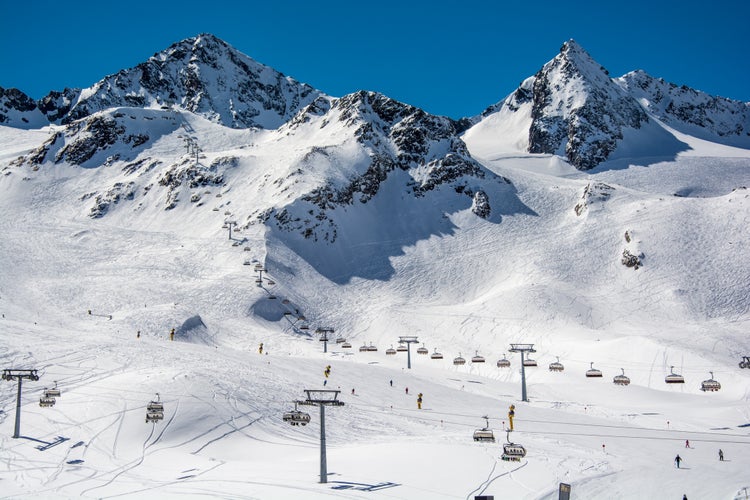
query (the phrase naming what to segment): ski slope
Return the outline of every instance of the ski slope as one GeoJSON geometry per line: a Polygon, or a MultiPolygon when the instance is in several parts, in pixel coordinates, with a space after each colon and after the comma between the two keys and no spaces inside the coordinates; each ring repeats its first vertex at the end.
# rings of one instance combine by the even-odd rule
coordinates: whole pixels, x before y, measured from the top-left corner
{"type": "MultiPolygon", "coordinates": [[[[0,256],[1,368],[36,368],[42,379],[23,384],[21,438],[13,439],[16,383],[0,383],[0,497],[7,498],[219,497],[226,498],[470,498],[481,494],[504,498],[556,498],[559,482],[572,484],[572,498],[742,498],[750,483],[750,372],[736,365],[750,350],[747,334],[750,257],[748,246],[750,159],[745,151],[682,137],[693,148],[673,159],[623,160],[588,173],[574,171],[556,157],[493,150],[491,138],[476,134],[466,143],[483,166],[513,181],[514,196],[499,204],[502,222],[490,225],[463,209],[444,214],[451,230],[414,241],[384,202],[372,233],[389,235],[390,241],[373,241],[368,253],[378,256],[378,280],[354,277],[340,284],[324,277],[277,234],[258,223],[235,233],[236,247],[222,226],[226,212],[243,216],[268,201],[268,191],[256,189],[270,171],[274,176],[297,155],[273,132],[232,131],[195,118],[192,122],[208,161],[229,151],[241,157],[230,188],[201,207],[120,206],[101,219],[91,219],[80,197],[97,181],[117,179],[116,169],[46,165],[34,172],[11,166],[0,172],[0,256]],[[319,412],[310,406],[311,425],[292,427],[280,418],[307,389],[338,389],[344,407],[326,409],[328,483],[319,483],[319,412]],[[522,402],[518,356],[509,354],[511,369],[498,369],[494,363],[516,342],[534,343],[539,367],[526,369],[529,402],[522,402]],[[292,326],[284,310],[304,315],[311,327],[330,326],[354,345],[349,351],[332,342],[324,354],[321,341],[292,326]],[[408,371],[404,354],[385,356],[401,335],[416,335],[429,350],[444,353],[443,361],[411,353],[412,369],[408,371]],[[509,405],[517,406],[512,440],[528,450],[521,462],[500,461],[509,405]],[[146,405],[158,393],[166,408],[163,422],[145,424],[146,405]],[[609,195],[589,198],[580,216],[574,210],[591,183],[606,183],[609,195]],[[38,397],[56,381],[63,394],[52,408],[39,408],[38,397]],[[498,442],[474,443],[472,431],[483,426],[486,414],[498,442]],[[636,271],[619,263],[624,248],[643,255],[643,266],[636,271]],[[263,264],[276,284],[256,287],[255,262],[263,264]],[[708,394],[699,389],[711,370],[723,388],[708,394]],[[453,357],[486,356],[486,364],[452,365],[453,357]],[[666,385],[671,366],[685,377],[685,385],[666,385]],[[611,383],[622,368],[633,382],[625,388],[611,383]],[[600,380],[584,377],[591,363],[605,374],[600,380]],[[553,374],[546,367],[559,356],[566,370],[553,374]],[[380,350],[363,354],[358,347],[372,343],[380,350]],[[416,394],[424,394],[423,409],[417,410],[416,394]],[[684,461],[678,470],[672,462],[678,452],[684,461]]],[[[46,139],[48,130],[24,130],[0,128],[0,162],[4,165],[46,139]]],[[[149,154],[172,161],[182,145],[176,131],[156,141],[149,154]]],[[[338,258],[320,244],[312,250],[322,260],[338,258]]],[[[362,222],[352,217],[339,220],[342,233],[362,222]]]]}

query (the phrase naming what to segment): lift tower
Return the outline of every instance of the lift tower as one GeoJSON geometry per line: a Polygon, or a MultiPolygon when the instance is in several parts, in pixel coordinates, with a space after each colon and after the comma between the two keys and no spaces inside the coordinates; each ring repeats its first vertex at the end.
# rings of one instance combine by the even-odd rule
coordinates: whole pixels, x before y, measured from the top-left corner
{"type": "Polygon", "coordinates": [[[7,381],[18,380],[18,387],[15,420],[15,425],[13,438],[18,438],[20,435],[20,421],[21,405],[22,383],[22,379],[28,379],[34,381],[40,380],[36,369],[4,369],[2,375],[2,379],[7,381]]]}

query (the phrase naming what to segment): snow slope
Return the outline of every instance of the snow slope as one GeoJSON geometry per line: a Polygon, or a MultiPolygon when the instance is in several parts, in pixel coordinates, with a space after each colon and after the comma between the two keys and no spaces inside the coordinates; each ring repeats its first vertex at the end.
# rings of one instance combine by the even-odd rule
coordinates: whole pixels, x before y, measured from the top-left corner
{"type": "MultiPolygon", "coordinates": [[[[570,483],[577,498],[732,498],[750,482],[747,472],[749,374],[736,366],[747,352],[748,204],[749,159],[722,146],[692,140],[690,153],[669,162],[621,165],[585,174],[561,167],[558,159],[545,155],[476,157],[489,170],[512,181],[513,194],[499,224],[476,217],[467,206],[445,214],[448,229],[414,240],[410,225],[392,224],[404,212],[391,202],[375,205],[382,217],[365,219],[372,234],[388,235],[391,241],[375,240],[374,277],[331,282],[261,224],[246,224],[230,241],[221,225],[228,211],[241,222],[270,194],[252,188],[280,174],[290,149],[271,132],[232,131],[198,118],[186,118],[203,146],[202,165],[229,153],[239,158],[227,186],[210,188],[203,205],[180,203],[166,212],[161,203],[118,205],[102,219],[89,218],[90,199],[79,199],[92,185],[112,183],[122,172],[116,165],[91,169],[62,164],[5,168],[3,177],[0,303],[4,317],[3,367],[40,369],[41,381],[24,383],[22,439],[12,440],[15,384],[2,383],[2,483],[5,497],[217,496],[246,498],[317,497],[370,498],[468,498],[479,493],[511,498],[555,498],[558,482],[570,483]],[[311,407],[312,425],[292,428],[280,418],[307,389],[322,389],[326,364],[334,368],[325,388],[340,388],[345,407],[326,410],[329,483],[319,484],[319,411],[311,407]],[[500,461],[500,445],[473,443],[471,435],[487,414],[500,442],[509,404],[516,404],[515,442],[524,444],[529,454],[519,463],[500,461]],[[540,367],[527,370],[529,403],[521,402],[517,357],[511,369],[499,370],[494,363],[512,342],[534,342],[540,367]],[[353,343],[352,353],[330,343],[328,352],[283,314],[286,309],[305,316],[311,327],[330,326],[353,343]],[[413,368],[406,371],[404,357],[383,354],[402,335],[412,335],[446,355],[442,362],[412,353],[413,368]],[[145,405],[158,391],[167,409],[162,424],[144,424],[145,405]],[[35,401],[56,379],[64,394],[51,409],[40,408],[35,401]],[[247,262],[263,262],[276,285],[259,288],[247,262]],[[703,393],[698,389],[711,370],[723,386],[719,393],[703,393]],[[644,257],[638,271],[619,263],[624,248],[644,257]],[[456,367],[450,361],[460,353],[468,359],[478,351],[489,362],[456,367]],[[671,365],[687,379],[683,387],[664,384],[671,365]],[[610,383],[621,367],[633,381],[627,388],[610,383]],[[584,377],[591,362],[605,373],[601,381],[584,377]],[[565,372],[549,373],[545,367],[559,355],[565,372]],[[359,353],[358,346],[372,342],[378,353],[359,353]],[[682,471],[671,463],[677,452],[685,459],[682,471]],[[424,410],[415,409],[417,392],[424,393],[424,410]],[[174,343],[166,339],[171,327],[178,328],[174,343]],[[264,342],[268,354],[257,355],[257,343],[264,342]],[[587,185],[601,186],[584,199],[587,185]],[[717,461],[719,447],[728,461],[717,461]]],[[[34,149],[48,133],[4,128],[1,135],[5,162],[34,149]]],[[[166,133],[143,153],[166,162],[182,156],[181,129],[166,133]]],[[[318,242],[308,252],[331,264],[342,256],[318,242]]],[[[342,232],[354,231],[363,219],[336,218],[342,232]]],[[[412,223],[432,220],[415,200],[412,223]]],[[[427,202],[444,204],[449,194],[438,190],[427,202]]]]}
{"type": "MultiPolygon", "coordinates": [[[[225,498],[470,498],[481,494],[504,498],[556,498],[559,482],[572,484],[573,498],[743,498],[750,483],[750,372],[737,365],[749,353],[750,284],[750,152],[732,139],[722,143],[644,108],[649,120],[637,133],[626,130],[605,161],[581,172],[558,151],[525,154],[533,109],[501,109],[458,137],[465,125],[365,91],[338,99],[319,96],[278,128],[242,128],[197,109],[119,106],[93,110],[78,121],[31,130],[0,125],[0,309],[2,369],[38,369],[40,381],[23,383],[21,437],[14,440],[16,382],[0,383],[0,498],[220,497],[225,498]],[[339,390],[344,406],[326,409],[328,483],[319,483],[320,410],[309,406],[310,426],[289,426],[281,418],[309,390],[339,390]],[[522,402],[518,355],[508,353],[511,343],[534,343],[539,367],[526,369],[528,402],[522,402]],[[515,430],[507,437],[529,452],[521,462],[500,461],[510,405],[516,406],[515,430]],[[384,350],[411,334],[443,360],[411,352],[411,370],[402,352],[390,357],[384,350]],[[166,409],[162,423],[145,423],[146,405],[158,394],[166,409]],[[330,341],[326,353],[314,330],[328,326],[354,347],[330,341]],[[52,409],[38,406],[39,397],[56,382],[62,393],[52,409]],[[486,415],[498,443],[473,442],[472,431],[485,425],[486,415]],[[722,384],[719,392],[701,392],[701,382],[712,376],[722,384]],[[487,362],[454,366],[452,359],[478,356],[487,362]],[[611,383],[623,370],[633,383],[624,388],[611,383]],[[671,371],[684,375],[685,384],[665,384],[671,371]],[[546,368],[558,358],[566,367],[560,374],[546,368]],[[604,372],[599,380],[584,376],[592,366],[604,372]],[[513,362],[508,370],[495,365],[504,354],[513,362]],[[678,452],[684,460],[679,470],[672,463],[678,452]]],[[[621,98],[626,91],[572,46],[585,70],[567,83],[586,86],[596,79],[621,98]]]]}

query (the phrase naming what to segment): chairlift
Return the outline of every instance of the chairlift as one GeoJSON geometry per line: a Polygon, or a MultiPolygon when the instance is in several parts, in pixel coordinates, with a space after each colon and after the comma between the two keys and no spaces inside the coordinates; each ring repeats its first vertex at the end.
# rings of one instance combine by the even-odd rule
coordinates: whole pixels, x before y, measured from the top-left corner
{"type": "Polygon", "coordinates": [[[342,348],[348,349],[352,348],[352,346],[350,342],[344,341],[341,345],[342,348]]]}
{"type": "Polygon", "coordinates": [[[613,382],[614,384],[619,385],[626,386],[630,384],[630,378],[625,375],[624,373],[624,369],[621,368],[622,372],[622,374],[614,377],[613,382]]]}
{"type": "Polygon", "coordinates": [[[257,287],[262,287],[262,279],[258,278],[255,281],[257,287]]]}
{"type": "Polygon", "coordinates": [[[503,443],[503,453],[501,459],[505,461],[518,461],[526,455],[526,450],[522,445],[510,442],[509,437],[510,429],[506,433],[506,437],[507,443],[503,443]]]}
{"type": "Polygon", "coordinates": [[[429,353],[428,349],[423,345],[417,349],[417,353],[421,355],[425,355],[429,353]]]}
{"type": "Polygon", "coordinates": [[[713,379],[713,372],[709,372],[711,376],[711,378],[702,382],[701,386],[701,390],[705,392],[715,392],[721,389],[721,384],[717,381],[713,379]]]}
{"type": "Polygon", "coordinates": [[[526,367],[537,367],[538,365],[537,361],[533,359],[529,358],[527,358],[523,360],[523,366],[526,367]]]}
{"type": "Polygon", "coordinates": [[[378,350],[378,348],[371,343],[370,344],[367,348],[367,351],[370,352],[377,352],[378,350]]]}
{"type": "Polygon", "coordinates": [[[453,364],[456,365],[463,365],[467,362],[466,361],[463,357],[462,358],[460,353],[459,352],[459,356],[455,358],[454,357],[453,364]]]}
{"type": "Polygon", "coordinates": [[[304,331],[309,330],[309,325],[308,325],[305,323],[304,323],[299,326],[299,329],[304,331]]]}
{"type": "Polygon", "coordinates": [[[250,265],[253,263],[249,260],[245,260],[243,263],[243,265],[250,265]]]}
{"type": "Polygon", "coordinates": [[[146,423],[152,422],[156,423],[164,418],[164,409],[163,404],[160,400],[159,393],[156,393],[156,399],[149,402],[147,406],[146,423]]]}
{"type": "Polygon", "coordinates": [[[556,372],[560,372],[564,371],[564,366],[563,364],[559,362],[559,357],[556,357],[558,361],[550,363],[549,367],[549,371],[556,372]]]}
{"type": "Polygon", "coordinates": [[[277,283],[273,280],[269,279],[267,279],[267,284],[270,286],[272,286],[276,284],[277,283]]]}
{"type": "Polygon", "coordinates": [[[471,358],[471,362],[474,363],[485,363],[485,358],[477,353],[479,352],[477,351],[475,351],[475,356],[471,358]]]}
{"type": "Polygon", "coordinates": [[[396,349],[397,352],[406,352],[408,351],[408,347],[406,345],[400,344],[396,349]]]}
{"type": "Polygon", "coordinates": [[[257,271],[263,271],[264,269],[262,264],[260,263],[256,263],[254,267],[254,270],[257,271]]]}
{"type": "Polygon", "coordinates": [[[277,297],[275,295],[271,294],[268,297],[269,300],[275,300],[277,297]]]}
{"type": "Polygon", "coordinates": [[[367,352],[369,349],[367,345],[368,344],[363,344],[363,345],[359,347],[359,352],[367,352]]]}
{"type": "Polygon", "coordinates": [[[310,421],[310,416],[308,413],[297,410],[297,402],[295,402],[295,409],[284,413],[283,416],[283,421],[288,423],[293,426],[303,425],[302,426],[307,425],[310,421]]]}
{"type": "Polygon", "coordinates": [[[45,388],[44,396],[47,397],[59,397],[61,396],[61,392],[59,388],[57,386],[57,381],[55,381],[55,385],[54,388],[50,389],[45,388]]]}
{"type": "Polygon", "coordinates": [[[286,317],[288,317],[292,315],[292,313],[288,311],[286,311],[282,314],[286,317]]]}
{"type": "Polygon", "coordinates": [[[489,428],[489,420],[487,416],[483,416],[486,422],[485,428],[475,430],[473,436],[473,441],[486,442],[495,442],[494,432],[489,428]]]}
{"type": "Polygon", "coordinates": [[[593,368],[593,362],[591,362],[590,365],[590,369],[586,371],[586,377],[595,378],[600,377],[598,378],[602,377],[602,373],[600,370],[596,369],[593,368]]]}
{"type": "Polygon", "coordinates": [[[396,355],[397,351],[392,346],[385,350],[386,355],[396,355]]]}
{"type": "Polygon", "coordinates": [[[670,366],[670,371],[671,373],[665,377],[665,382],[668,384],[683,384],[684,382],[684,378],[683,376],[679,374],[675,374],[673,370],[674,366],[670,366]]]}
{"type": "Polygon", "coordinates": [[[438,359],[443,359],[443,355],[437,351],[436,347],[434,351],[431,355],[431,359],[440,360],[438,359]]]}
{"type": "Polygon", "coordinates": [[[246,245],[243,249],[243,251],[246,251],[247,252],[252,250],[251,247],[247,246],[246,245]]]}
{"type": "Polygon", "coordinates": [[[282,302],[282,304],[286,305],[290,304],[290,303],[289,299],[283,299],[282,302]]]}
{"type": "Polygon", "coordinates": [[[343,337],[340,336],[336,338],[335,343],[339,344],[342,343],[343,343],[347,340],[343,337]]]}
{"type": "Polygon", "coordinates": [[[57,400],[53,397],[49,397],[45,395],[44,394],[41,398],[40,396],[39,405],[41,407],[45,407],[45,408],[54,406],[57,400]]]}
{"type": "Polygon", "coordinates": [[[510,361],[506,358],[505,354],[503,354],[503,358],[497,361],[497,367],[500,368],[507,368],[511,365],[510,361]]]}

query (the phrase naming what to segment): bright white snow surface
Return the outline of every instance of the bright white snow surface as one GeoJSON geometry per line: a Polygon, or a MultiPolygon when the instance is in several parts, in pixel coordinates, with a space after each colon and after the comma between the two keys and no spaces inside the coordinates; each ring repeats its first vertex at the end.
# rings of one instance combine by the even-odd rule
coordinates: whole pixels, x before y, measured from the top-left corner
{"type": "MultiPolygon", "coordinates": [[[[221,225],[229,211],[239,219],[283,199],[268,199],[272,180],[306,151],[303,143],[295,151],[275,132],[232,131],[196,118],[193,123],[207,162],[229,152],[241,158],[228,188],[215,188],[202,206],[183,202],[171,211],[147,200],[120,204],[99,220],[87,217],[91,202],[80,198],[102,179],[119,180],[117,165],[86,169],[47,163],[37,170],[7,164],[45,141],[49,132],[0,128],[0,256],[1,368],[38,369],[41,380],[23,382],[21,437],[13,440],[16,382],[0,382],[0,496],[7,498],[160,498],[181,497],[264,498],[470,499],[479,494],[505,498],[557,498],[559,482],[569,483],[577,499],[741,499],[750,483],[750,371],[737,367],[742,356],[749,356],[750,204],[750,153],[682,137],[693,149],[677,157],[614,162],[589,173],[576,172],[558,157],[492,151],[492,139],[480,133],[466,135],[469,148],[487,168],[511,180],[517,199],[512,207],[490,199],[504,213],[500,223],[489,223],[464,208],[444,215],[452,230],[417,240],[388,226],[404,214],[383,212],[366,220],[393,239],[383,243],[381,279],[351,278],[342,284],[327,280],[259,223],[234,234],[245,241],[234,247],[221,225]],[[333,367],[325,389],[340,389],[344,406],[325,409],[328,483],[320,483],[320,415],[317,407],[299,406],[311,415],[311,425],[292,427],[281,419],[309,389],[323,389],[325,366],[333,367]],[[529,402],[522,402],[518,355],[508,353],[511,369],[496,368],[496,362],[515,342],[535,344],[539,367],[526,370],[529,402]],[[350,351],[331,341],[324,355],[322,343],[291,328],[299,314],[314,328],[328,325],[352,343],[350,351]],[[515,431],[509,437],[528,451],[520,462],[500,461],[509,405],[516,405],[515,431]],[[400,335],[418,335],[407,371],[405,353],[384,354],[400,335]],[[163,422],[145,423],[146,405],[158,392],[165,407],[163,422]],[[62,393],[53,408],[40,408],[38,399],[56,381],[62,393]],[[498,442],[474,443],[472,432],[484,426],[485,414],[498,442]],[[263,263],[276,285],[255,286],[254,263],[263,263]],[[644,257],[638,271],[619,263],[624,249],[644,257]],[[718,393],[699,390],[711,370],[723,387],[718,393]],[[487,363],[453,366],[453,357],[486,356],[487,363]],[[420,343],[445,355],[442,361],[415,353],[420,343]],[[579,216],[574,211],[587,185],[597,183],[587,201],[579,216]],[[611,383],[622,368],[633,382],[625,388],[611,383]],[[685,384],[666,385],[671,366],[685,378],[685,384]],[[546,368],[558,355],[566,370],[555,374],[546,368]],[[605,374],[600,380],[585,377],[591,363],[605,374]],[[359,346],[372,343],[378,352],[359,352],[359,346]],[[679,470],[672,461],[678,453],[684,459],[679,470]],[[417,409],[416,394],[423,393],[423,409],[417,409]]],[[[184,152],[176,131],[152,144],[150,154],[170,164],[184,152]]],[[[337,220],[342,234],[358,222],[353,216],[337,220]]],[[[326,260],[326,243],[310,244],[320,255],[326,260]]],[[[315,182],[315,169],[299,182],[315,182]]]]}

